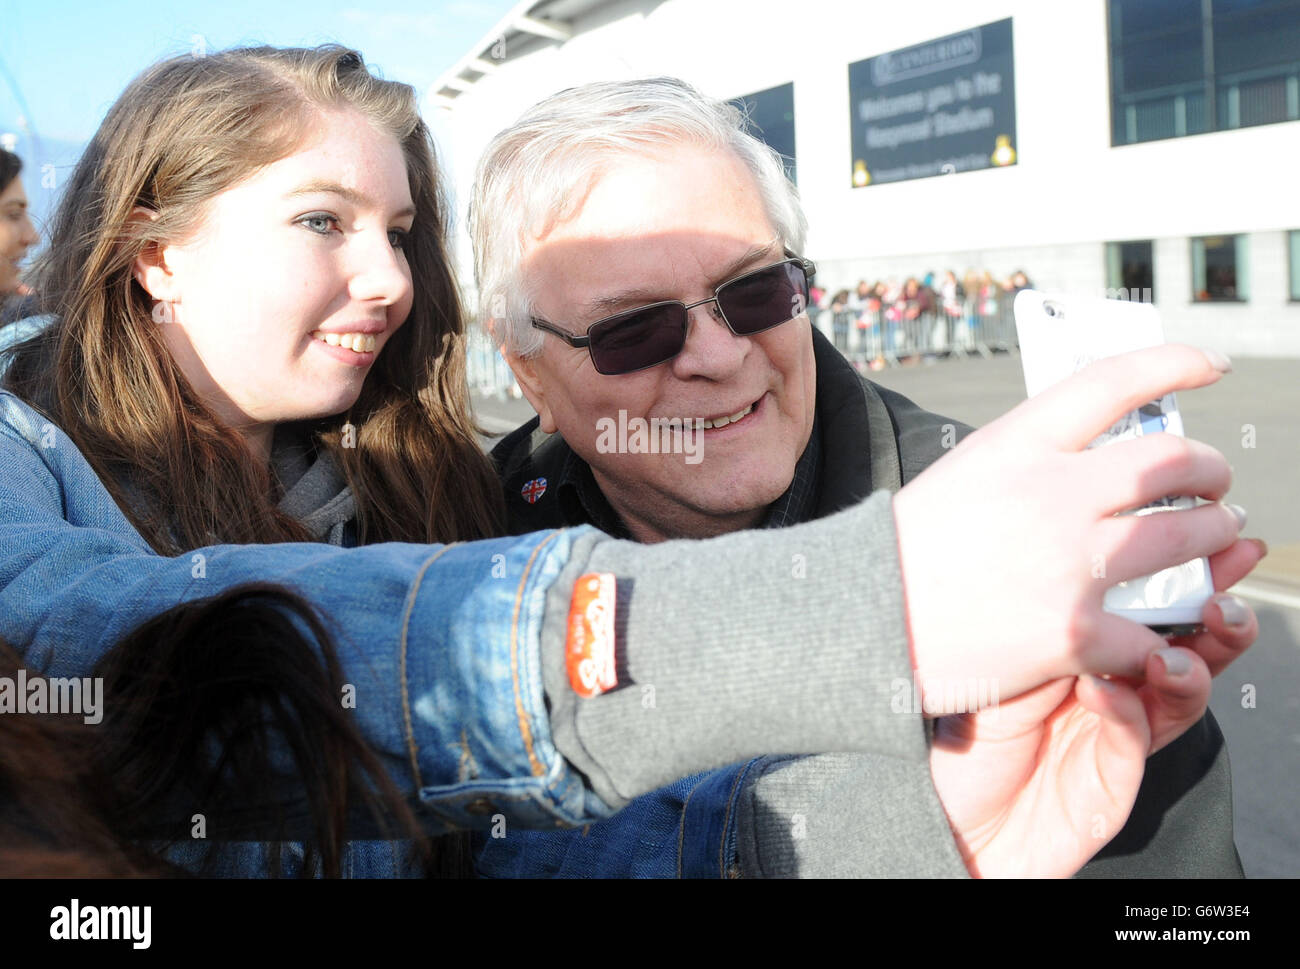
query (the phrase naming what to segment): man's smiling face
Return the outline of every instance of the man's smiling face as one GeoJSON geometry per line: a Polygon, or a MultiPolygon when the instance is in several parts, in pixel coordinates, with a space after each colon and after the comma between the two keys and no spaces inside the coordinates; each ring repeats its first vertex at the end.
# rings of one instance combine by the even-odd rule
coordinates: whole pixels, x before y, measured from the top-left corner
{"type": "MultiPolygon", "coordinates": [[[[602,490],[639,541],[717,534],[757,524],[767,506],[786,490],[811,433],[816,393],[811,325],[806,314],[752,336],[735,336],[707,303],[691,310],[685,347],[674,359],[643,371],[613,376],[596,373],[589,354],[548,333],[539,354],[527,360],[511,359],[527,396],[540,414],[544,431],[559,431],[576,453],[589,463],[602,490]],[[683,453],[600,453],[601,419],[674,419],[689,421],[735,415],[753,407],[741,420],[701,432],[702,460],[690,464],[683,453]]],[[[598,319],[656,301],[680,300],[688,304],[712,296],[715,287],[735,276],[785,259],[753,177],[732,154],[684,144],[649,156],[613,156],[574,217],[560,224],[525,251],[524,272],[536,315],[577,336],[598,319]]]]}

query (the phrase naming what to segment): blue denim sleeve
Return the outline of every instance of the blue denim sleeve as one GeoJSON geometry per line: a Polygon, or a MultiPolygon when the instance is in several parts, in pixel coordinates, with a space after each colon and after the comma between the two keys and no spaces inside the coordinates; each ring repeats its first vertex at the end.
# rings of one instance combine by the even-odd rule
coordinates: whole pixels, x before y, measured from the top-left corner
{"type": "Polygon", "coordinates": [[[736,823],[738,798],[756,760],[752,760],[692,776],[635,799],[609,819],[580,829],[556,831],[512,830],[506,825],[474,834],[475,865],[481,878],[738,878],[736,823]]]}
{"type": "Polygon", "coordinates": [[[0,394],[0,635],[22,652],[28,664],[53,676],[85,675],[114,643],[140,624],[176,604],[210,596],[250,581],[278,582],[313,602],[334,634],[348,682],[353,686],[357,724],[386,762],[398,786],[417,795],[434,819],[430,829],[488,826],[498,815],[521,827],[579,824],[611,813],[552,742],[541,671],[540,636],[546,593],[568,558],[574,532],[555,531],[465,545],[435,546],[394,543],[349,549],[314,543],[207,547],[173,558],[156,555],[132,527],[84,458],[63,432],[10,393],[0,394]]]}

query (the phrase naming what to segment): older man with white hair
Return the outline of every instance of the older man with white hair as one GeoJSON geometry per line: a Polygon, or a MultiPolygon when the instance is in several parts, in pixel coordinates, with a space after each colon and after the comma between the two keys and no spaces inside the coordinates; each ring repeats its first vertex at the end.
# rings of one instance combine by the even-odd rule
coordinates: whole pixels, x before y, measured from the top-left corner
{"type": "MultiPolygon", "coordinates": [[[[978,647],[982,637],[1037,621],[1017,611],[1016,585],[987,594],[986,572],[1043,571],[1026,549],[1007,548],[995,516],[1048,514],[1031,501],[1002,510],[1000,494],[981,494],[979,472],[954,493],[910,484],[970,431],[862,378],[811,325],[804,310],[814,266],[804,255],[806,220],[777,155],[746,131],[740,112],[673,79],[590,84],[547,98],[494,140],[480,164],[471,211],[477,273],[484,316],[538,415],[495,448],[513,531],[590,523],[620,537],[648,543],[796,524],[827,516],[885,488],[894,493],[899,558],[863,563],[862,595],[875,596],[903,573],[910,635],[978,647]]],[[[1002,776],[1024,755],[1007,737],[1041,738],[1043,725],[1069,707],[1072,678],[1000,706],[1003,734],[980,716],[940,720],[928,765],[860,755],[772,756],[690,778],[635,801],[612,819],[579,832],[514,832],[481,841],[478,867],[486,875],[859,875],[1069,874],[1105,844],[1084,875],[1242,875],[1233,840],[1228,770],[1222,735],[1208,711],[1162,733],[1150,706],[1154,743],[1137,803],[1123,831],[1096,831],[1075,864],[1062,864],[1049,845],[1025,844],[1023,858],[984,849],[975,821],[1011,808],[1029,782],[1002,776]]],[[[1179,642],[1220,668],[1255,637],[1254,617],[1243,603],[1228,595],[1206,609],[1207,632],[1179,642]]],[[[1213,563],[1218,589],[1236,581],[1258,558],[1241,543],[1213,563]]],[[[896,704],[930,703],[929,685],[918,668],[916,682],[897,683],[896,704]]],[[[1184,649],[1168,648],[1156,676],[1188,674],[1184,649]]],[[[793,555],[790,582],[816,582],[815,568],[793,555]]],[[[990,446],[953,452],[1015,463],[1014,448],[996,453],[990,446]]],[[[1118,623],[1097,630],[1099,639],[1139,635],[1118,623]]],[[[1088,800],[1059,775],[1051,790],[1088,800]]],[[[877,648],[881,630],[863,630],[863,648],[877,648]]],[[[655,716],[653,684],[645,684],[646,716],[655,716]]],[[[1042,642],[1061,638],[1043,626],[1042,642]]]]}

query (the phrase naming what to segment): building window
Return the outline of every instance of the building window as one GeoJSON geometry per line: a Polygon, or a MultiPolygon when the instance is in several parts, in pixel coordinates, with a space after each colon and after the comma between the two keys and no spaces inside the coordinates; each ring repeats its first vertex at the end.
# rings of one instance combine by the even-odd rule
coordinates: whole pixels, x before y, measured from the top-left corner
{"type": "Polygon", "coordinates": [[[1149,241],[1109,242],[1106,247],[1107,271],[1107,297],[1144,302],[1154,302],[1153,242],[1149,241]]]}
{"type": "Polygon", "coordinates": [[[1192,238],[1193,299],[1198,302],[1219,301],[1244,301],[1248,299],[1248,238],[1245,234],[1192,238]]]}
{"type": "Polygon", "coordinates": [[[1300,119],[1300,0],[1109,0],[1109,43],[1111,62],[1112,141],[1117,145],[1300,119]]]}
{"type": "Polygon", "coordinates": [[[1290,300],[1300,302],[1300,230],[1293,230],[1288,233],[1289,265],[1290,269],[1289,274],[1290,300]]]}
{"type": "Polygon", "coordinates": [[[792,182],[796,182],[796,163],[793,82],[734,99],[732,103],[748,114],[750,133],[761,140],[781,155],[787,176],[792,182]]]}

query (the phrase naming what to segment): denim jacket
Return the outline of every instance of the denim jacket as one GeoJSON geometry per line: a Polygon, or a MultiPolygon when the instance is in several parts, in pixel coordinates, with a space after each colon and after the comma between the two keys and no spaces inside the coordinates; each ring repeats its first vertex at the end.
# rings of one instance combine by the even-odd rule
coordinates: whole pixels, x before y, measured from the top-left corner
{"type": "Polygon", "coordinates": [[[483,830],[473,833],[477,872],[480,877],[507,878],[566,877],[727,878],[743,875],[738,862],[741,799],[765,757],[685,778],[635,800],[611,818],[568,832],[501,832],[501,838],[483,830]]]}
{"type": "Polygon", "coordinates": [[[57,426],[9,392],[0,393],[0,635],[23,653],[27,664],[51,676],[84,676],[114,643],[144,621],[177,603],[208,597],[251,580],[278,581],[327,610],[345,668],[355,687],[357,725],[382,756],[399,789],[415,791],[429,815],[446,830],[486,825],[498,811],[521,826],[573,825],[600,818],[611,811],[553,744],[540,671],[540,632],[546,592],[566,562],[579,530],[555,531],[452,547],[393,543],[348,549],[322,544],[218,545],[171,558],[157,555],[136,532],[76,447],[57,426]],[[365,583],[352,579],[364,570],[365,583]]]}

